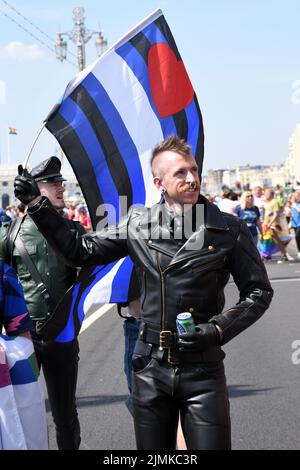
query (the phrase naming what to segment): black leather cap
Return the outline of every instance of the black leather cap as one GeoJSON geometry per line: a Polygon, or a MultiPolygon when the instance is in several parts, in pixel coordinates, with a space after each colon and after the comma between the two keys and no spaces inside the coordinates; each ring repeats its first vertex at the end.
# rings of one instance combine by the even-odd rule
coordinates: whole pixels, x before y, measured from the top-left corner
{"type": "Polygon", "coordinates": [[[38,165],[31,170],[31,176],[38,182],[51,182],[66,181],[63,177],[60,172],[61,168],[61,162],[58,157],[53,156],[43,161],[38,165]]]}

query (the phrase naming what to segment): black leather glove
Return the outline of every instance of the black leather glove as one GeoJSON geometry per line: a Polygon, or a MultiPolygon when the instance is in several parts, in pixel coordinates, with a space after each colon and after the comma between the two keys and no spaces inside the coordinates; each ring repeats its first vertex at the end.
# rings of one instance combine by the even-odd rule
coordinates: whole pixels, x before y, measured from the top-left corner
{"type": "Polygon", "coordinates": [[[14,191],[15,197],[19,199],[23,204],[27,205],[33,200],[40,195],[40,191],[36,182],[30,174],[27,169],[23,169],[22,165],[18,165],[18,174],[14,181],[14,191]]]}
{"type": "Polygon", "coordinates": [[[216,327],[213,323],[204,323],[196,326],[196,331],[193,333],[184,333],[179,335],[178,340],[178,346],[180,351],[205,351],[220,344],[220,335],[216,327]]]}

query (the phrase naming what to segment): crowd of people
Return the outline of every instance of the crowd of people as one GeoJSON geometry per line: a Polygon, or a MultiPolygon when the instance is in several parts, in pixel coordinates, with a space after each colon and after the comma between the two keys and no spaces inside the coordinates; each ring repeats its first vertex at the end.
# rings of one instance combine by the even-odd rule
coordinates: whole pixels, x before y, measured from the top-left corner
{"type": "MultiPolygon", "coordinates": [[[[78,222],[83,226],[86,231],[91,231],[91,219],[89,215],[87,207],[79,199],[76,201],[70,200],[66,200],[66,205],[63,211],[64,215],[71,221],[78,222]]],[[[26,206],[21,203],[17,205],[12,204],[8,206],[4,209],[5,208],[0,208],[0,222],[10,222],[14,220],[18,217],[24,216],[26,211],[26,206]]]]}
{"type": "Polygon", "coordinates": [[[300,190],[287,185],[285,188],[278,186],[275,188],[263,188],[259,186],[254,187],[253,190],[248,189],[243,191],[239,188],[235,190],[225,186],[219,195],[206,194],[206,197],[212,202],[218,206],[221,211],[237,216],[246,222],[256,245],[264,262],[272,259],[272,255],[280,251],[281,255],[277,263],[294,260],[285,249],[292,239],[295,238],[298,253],[297,257],[300,258],[300,190]]]}

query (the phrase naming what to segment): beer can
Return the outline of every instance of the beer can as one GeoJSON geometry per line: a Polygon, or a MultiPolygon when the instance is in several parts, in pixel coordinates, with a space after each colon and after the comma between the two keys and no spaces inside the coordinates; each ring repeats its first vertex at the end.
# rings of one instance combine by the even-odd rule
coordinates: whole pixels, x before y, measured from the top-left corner
{"type": "Polygon", "coordinates": [[[189,312],[185,312],[178,314],[176,319],[176,323],[178,334],[187,333],[191,333],[195,332],[195,327],[194,322],[192,316],[189,312]]]}

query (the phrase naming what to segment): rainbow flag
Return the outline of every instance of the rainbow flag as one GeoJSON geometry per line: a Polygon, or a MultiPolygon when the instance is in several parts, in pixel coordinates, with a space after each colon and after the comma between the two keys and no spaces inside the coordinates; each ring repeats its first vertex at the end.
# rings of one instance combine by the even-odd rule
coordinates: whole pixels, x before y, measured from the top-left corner
{"type": "Polygon", "coordinates": [[[9,127],[8,129],[9,131],[9,135],[18,135],[18,129],[13,127],[9,127]]]}

